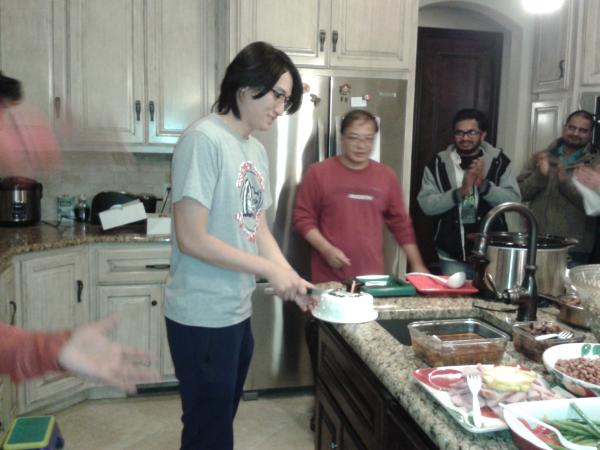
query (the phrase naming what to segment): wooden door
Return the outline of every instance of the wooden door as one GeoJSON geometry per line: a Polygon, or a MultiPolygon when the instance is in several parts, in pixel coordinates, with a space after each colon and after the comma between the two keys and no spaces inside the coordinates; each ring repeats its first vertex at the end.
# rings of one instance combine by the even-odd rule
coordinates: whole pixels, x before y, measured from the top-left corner
{"type": "Polygon", "coordinates": [[[146,61],[147,87],[148,97],[144,106],[148,123],[148,143],[174,144],[189,124],[207,114],[214,98],[214,52],[210,50],[211,41],[210,36],[214,35],[214,2],[210,0],[155,0],[147,2],[147,16],[146,61]]]}
{"type": "MultiPolygon", "coordinates": [[[[162,318],[163,290],[160,285],[126,285],[122,286],[102,286],[98,288],[98,315],[102,318],[118,312],[120,320],[120,326],[109,332],[109,337],[122,344],[154,354],[158,354],[161,340],[160,325],[162,318]]],[[[161,365],[158,361],[155,365],[161,365]]]]}
{"type": "Polygon", "coordinates": [[[99,2],[79,0],[70,0],[69,5],[69,66],[70,108],[73,122],[75,144],[82,142],[138,143],[143,143],[146,117],[144,94],[144,0],[106,0],[99,2]]]}
{"type": "Polygon", "coordinates": [[[372,68],[401,69],[409,67],[412,63],[411,57],[413,54],[411,50],[414,39],[413,30],[417,20],[418,2],[414,0],[405,0],[401,1],[391,0],[333,0],[331,11],[331,34],[333,39],[337,35],[337,42],[335,48],[331,39],[330,62],[331,67],[360,68],[372,68]]]}
{"type": "Polygon", "coordinates": [[[490,143],[495,144],[496,138],[503,35],[499,33],[427,28],[419,28],[417,54],[415,114],[411,175],[411,188],[410,211],[413,220],[419,247],[428,266],[436,265],[437,259],[433,240],[435,231],[433,218],[425,216],[416,200],[420,187],[424,167],[437,153],[453,142],[451,121],[455,113],[462,108],[477,108],[486,113],[490,122],[487,139],[490,143]]]}
{"type": "Polygon", "coordinates": [[[251,42],[259,40],[269,42],[287,53],[295,64],[321,67],[327,64],[326,56],[331,48],[330,16],[331,0],[310,0],[299,2],[295,0],[241,0],[239,3],[237,39],[235,47],[236,52],[251,42]]]}
{"type": "MultiPolygon", "coordinates": [[[[23,261],[21,285],[23,312],[23,327],[30,330],[68,330],[89,321],[90,312],[87,255],[86,250],[69,250],[48,254],[23,261]]],[[[63,396],[69,396],[86,387],[84,381],[80,378],[62,373],[48,375],[40,379],[29,381],[24,384],[23,412],[36,408],[51,398],[55,400],[63,396]]]]}
{"type": "MultiPolygon", "coordinates": [[[[573,31],[575,24],[577,2],[566,2],[559,11],[549,14],[541,15],[537,17],[533,72],[533,92],[553,92],[559,90],[568,90],[571,83],[574,37],[573,31]]],[[[582,79],[586,80],[590,71],[586,58],[583,58],[584,73],[582,79]]],[[[595,14],[593,10],[588,10],[591,15],[595,14]]],[[[590,28],[586,27],[586,34],[590,28]]],[[[595,23],[594,28],[598,28],[595,23]]]]}

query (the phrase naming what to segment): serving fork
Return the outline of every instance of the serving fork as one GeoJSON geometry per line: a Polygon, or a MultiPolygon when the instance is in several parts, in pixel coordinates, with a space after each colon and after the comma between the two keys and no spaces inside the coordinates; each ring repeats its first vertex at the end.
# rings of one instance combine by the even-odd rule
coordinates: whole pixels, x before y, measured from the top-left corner
{"type": "Polygon", "coordinates": [[[466,378],[467,384],[473,398],[472,406],[473,412],[473,420],[475,427],[480,428],[482,427],[482,421],[481,410],[478,397],[479,392],[482,387],[482,379],[480,375],[467,375],[466,378]]]}
{"type": "Polygon", "coordinates": [[[535,340],[540,341],[549,339],[554,338],[565,339],[569,339],[573,337],[573,333],[569,331],[564,330],[559,333],[553,333],[542,335],[535,337],[535,340]]]}

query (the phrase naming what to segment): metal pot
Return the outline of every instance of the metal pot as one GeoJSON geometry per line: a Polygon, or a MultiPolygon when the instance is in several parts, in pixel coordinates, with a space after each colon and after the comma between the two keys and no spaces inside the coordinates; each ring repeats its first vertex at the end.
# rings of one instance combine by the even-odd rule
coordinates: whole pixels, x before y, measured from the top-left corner
{"type": "Polygon", "coordinates": [[[589,329],[588,315],[582,305],[570,303],[572,301],[579,298],[576,294],[566,294],[559,297],[558,301],[559,311],[558,319],[566,323],[583,328],[589,329]]]}
{"type": "MultiPolygon", "coordinates": [[[[486,254],[489,263],[485,270],[486,274],[491,274],[498,290],[500,291],[522,285],[527,261],[527,251],[528,235],[524,233],[506,232],[488,233],[488,244],[486,254]]],[[[564,276],[567,265],[568,249],[577,243],[576,239],[547,235],[540,235],[537,237],[536,270],[535,275],[538,293],[557,297],[564,294],[564,276]]]]}

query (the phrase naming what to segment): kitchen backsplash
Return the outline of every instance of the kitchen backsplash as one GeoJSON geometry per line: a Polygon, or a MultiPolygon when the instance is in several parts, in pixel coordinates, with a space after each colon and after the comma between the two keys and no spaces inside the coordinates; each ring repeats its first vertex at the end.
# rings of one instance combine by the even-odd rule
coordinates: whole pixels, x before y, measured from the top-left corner
{"type": "MultiPolygon", "coordinates": [[[[71,151],[62,153],[62,163],[51,171],[35,175],[35,179],[43,184],[43,197],[41,201],[42,215],[42,221],[56,221],[57,217],[56,211],[57,197],[64,194],[70,195],[77,198],[81,193],[87,196],[90,205],[94,195],[101,191],[124,191],[137,194],[142,193],[148,193],[153,194],[160,198],[164,196],[166,186],[170,184],[170,173],[171,155],[157,154],[87,152],[77,152],[71,151]]],[[[169,210],[171,205],[167,204],[165,211],[169,210]]],[[[162,208],[162,203],[158,202],[158,208],[162,208]]]]}

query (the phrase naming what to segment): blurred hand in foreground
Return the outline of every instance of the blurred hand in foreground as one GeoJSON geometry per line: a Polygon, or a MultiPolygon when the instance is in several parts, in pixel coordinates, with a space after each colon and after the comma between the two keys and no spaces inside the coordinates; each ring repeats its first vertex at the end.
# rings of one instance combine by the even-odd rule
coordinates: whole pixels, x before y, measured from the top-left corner
{"type": "Polygon", "coordinates": [[[81,326],[73,331],[70,338],[61,349],[59,356],[59,363],[65,370],[81,377],[111,385],[129,393],[136,393],[136,383],[159,381],[160,376],[157,371],[148,367],[149,363],[157,359],[153,355],[124,346],[107,338],[107,333],[118,325],[118,319],[115,314],[100,321],[89,323],[81,326]]]}

